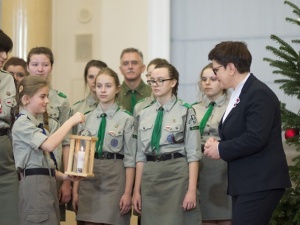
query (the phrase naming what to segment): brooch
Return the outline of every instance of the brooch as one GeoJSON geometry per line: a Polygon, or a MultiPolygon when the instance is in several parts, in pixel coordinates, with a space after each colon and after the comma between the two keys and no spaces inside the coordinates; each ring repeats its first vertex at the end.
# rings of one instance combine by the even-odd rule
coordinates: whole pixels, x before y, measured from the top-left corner
{"type": "Polygon", "coordinates": [[[240,103],[240,98],[237,98],[235,103],[234,103],[233,107],[234,109],[237,105],[238,104],[240,103]]]}

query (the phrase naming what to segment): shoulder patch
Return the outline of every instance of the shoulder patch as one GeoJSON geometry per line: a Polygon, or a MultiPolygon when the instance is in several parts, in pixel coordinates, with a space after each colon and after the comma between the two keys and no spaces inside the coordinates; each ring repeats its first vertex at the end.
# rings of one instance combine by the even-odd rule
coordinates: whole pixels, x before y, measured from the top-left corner
{"type": "Polygon", "coordinates": [[[67,98],[67,96],[61,92],[58,93],[58,94],[60,97],[67,98]]]}
{"type": "Polygon", "coordinates": [[[190,130],[199,130],[199,126],[192,126],[194,127],[190,127],[190,130]]]}

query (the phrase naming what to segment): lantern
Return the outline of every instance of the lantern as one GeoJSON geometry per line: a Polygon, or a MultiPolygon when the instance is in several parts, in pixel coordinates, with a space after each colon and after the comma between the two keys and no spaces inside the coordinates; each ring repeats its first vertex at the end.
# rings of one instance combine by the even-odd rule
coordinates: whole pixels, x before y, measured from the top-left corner
{"type": "Polygon", "coordinates": [[[65,171],[65,174],[75,176],[87,177],[94,176],[93,172],[94,160],[95,149],[95,145],[98,139],[99,138],[87,136],[71,135],[70,136],[70,149],[68,163],[67,171],[65,171]]]}

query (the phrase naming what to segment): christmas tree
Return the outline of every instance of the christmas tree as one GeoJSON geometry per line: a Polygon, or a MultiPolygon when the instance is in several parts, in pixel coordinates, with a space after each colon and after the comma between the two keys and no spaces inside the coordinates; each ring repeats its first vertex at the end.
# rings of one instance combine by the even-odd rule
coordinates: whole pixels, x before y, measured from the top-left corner
{"type": "MultiPolygon", "coordinates": [[[[285,104],[281,102],[282,118],[282,123],[287,143],[295,148],[299,155],[294,158],[292,163],[289,167],[290,176],[293,183],[293,188],[287,189],[273,215],[271,222],[272,225],[300,225],[300,144],[299,138],[300,118],[299,111],[297,114],[287,109],[285,104]]],[[[269,46],[265,48],[276,56],[276,59],[264,58],[264,61],[268,62],[270,66],[275,68],[272,73],[282,75],[282,79],[275,80],[275,83],[280,84],[280,87],[287,95],[297,97],[298,101],[300,98],[300,52],[296,50],[289,44],[277,36],[272,34],[270,38],[280,46],[277,48],[269,46]]],[[[287,0],[283,3],[288,5],[293,9],[293,13],[295,14],[297,19],[290,18],[286,18],[286,21],[296,25],[300,26],[300,8],[287,0]]],[[[290,41],[296,46],[300,43],[300,39],[290,41]]]]}

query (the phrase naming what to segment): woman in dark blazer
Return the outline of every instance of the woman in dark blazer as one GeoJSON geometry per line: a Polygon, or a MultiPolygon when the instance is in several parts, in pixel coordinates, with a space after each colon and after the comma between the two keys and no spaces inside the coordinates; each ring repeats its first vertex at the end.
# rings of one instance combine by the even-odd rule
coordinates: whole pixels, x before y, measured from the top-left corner
{"type": "Polygon", "coordinates": [[[228,106],[219,125],[219,133],[221,140],[216,140],[212,138],[208,139],[205,145],[205,149],[204,154],[213,159],[222,159],[228,163],[228,192],[232,197],[233,208],[232,225],[268,225],[273,212],[282,196],[286,187],[291,187],[286,159],[282,143],[281,128],[280,104],[277,97],[269,87],[257,79],[254,75],[250,73],[250,68],[252,57],[244,42],[222,42],[209,52],[208,58],[213,62],[213,70],[219,80],[222,87],[226,89],[233,88],[233,92],[230,99],[228,106]]]}

